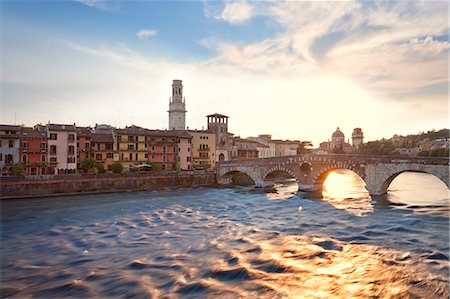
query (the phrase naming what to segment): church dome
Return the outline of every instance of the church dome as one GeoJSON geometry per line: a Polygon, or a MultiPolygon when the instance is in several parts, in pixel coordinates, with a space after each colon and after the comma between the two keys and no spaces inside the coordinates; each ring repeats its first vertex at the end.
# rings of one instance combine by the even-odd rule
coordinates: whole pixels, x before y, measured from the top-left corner
{"type": "Polygon", "coordinates": [[[342,131],[341,132],[338,126],[336,130],[332,135],[332,138],[339,138],[337,137],[345,138],[345,137],[342,131]]]}

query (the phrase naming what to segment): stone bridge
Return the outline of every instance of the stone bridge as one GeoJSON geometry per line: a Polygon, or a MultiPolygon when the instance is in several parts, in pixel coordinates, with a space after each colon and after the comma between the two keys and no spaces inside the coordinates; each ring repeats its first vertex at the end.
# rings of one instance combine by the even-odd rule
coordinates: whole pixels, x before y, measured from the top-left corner
{"type": "Polygon", "coordinates": [[[238,173],[244,173],[252,179],[257,187],[263,187],[265,179],[269,176],[278,173],[286,173],[295,178],[301,191],[314,191],[321,190],[324,182],[329,173],[337,169],[346,169],[351,170],[360,176],[364,181],[367,189],[371,195],[381,195],[386,193],[389,186],[393,179],[401,173],[407,171],[427,173],[431,174],[437,177],[445,183],[449,188],[449,158],[411,157],[389,156],[375,156],[344,154],[329,154],[325,155],[313,154],[305,154],[293,156],[226,161],[217,163],[217,180],[219,184],[230,184],[233,180],[233,176],[238,173]]]}

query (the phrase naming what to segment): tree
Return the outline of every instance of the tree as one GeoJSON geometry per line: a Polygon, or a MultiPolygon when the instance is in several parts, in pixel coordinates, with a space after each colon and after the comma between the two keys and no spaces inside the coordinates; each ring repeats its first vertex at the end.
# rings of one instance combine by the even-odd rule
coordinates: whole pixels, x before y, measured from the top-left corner
{"type": "Polygon", "coordinates": [[[113,172],[114,173],[122,173],[123,171],[123,165],[121,163],[117,162],[116,162],[111,165],[111,169],[113,172]]]}
{"type": "Polygon", "coordinates": [[[103,173],[105,172],[105,168],[104,168],[103,164],[99,163],[96,163],[95,165],[95,169],[96,167],[99,173],[103,173]]]}
{"type": "Polygon", "coordinates": [[[13,175],[18,176],[24,176],[25,174],[25,166],[23,162],[20,162],[13,165],[12,170],[13,175]]]}
{"type": "Polygon", "coordinates": [[[158,163],[150,161],[147,161],[147,164],[152,166],[152,170],[154,171],[158,171],[157,172],[161,171],[161,165],[158,163]]]}
{"type": "Polygon", "coordinates": [[[298,146],[297,150],[297,154],[303,154],[309,152],[311,147],[313,147],[313,145],[311,141],[301,141],[298,146]]]}
{"type": "Polygon", "coordinates": [[[92,158],[86,158],[86,159],[82,161],[80,166],[85,172],[89,172],[92,169],[96,167],[96,160],[92,158]]]}

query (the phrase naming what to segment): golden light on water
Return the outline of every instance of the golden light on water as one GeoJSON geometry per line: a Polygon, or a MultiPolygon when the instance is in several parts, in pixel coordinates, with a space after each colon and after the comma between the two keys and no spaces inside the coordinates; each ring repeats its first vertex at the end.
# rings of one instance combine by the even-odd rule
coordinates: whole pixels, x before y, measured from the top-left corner
{"type": "Polygon", "coordinates": [[[355,215],[360,216],[373,212],[373,206],[371,203],[371,198],[368,192],[365,188],[365,183],[357,174],[349,170],[340,169],[332,172],[328,175],[324,183],[322,195],[324,200],[327,201],[336,208],[340,209],[344,209],[355,215]]]}

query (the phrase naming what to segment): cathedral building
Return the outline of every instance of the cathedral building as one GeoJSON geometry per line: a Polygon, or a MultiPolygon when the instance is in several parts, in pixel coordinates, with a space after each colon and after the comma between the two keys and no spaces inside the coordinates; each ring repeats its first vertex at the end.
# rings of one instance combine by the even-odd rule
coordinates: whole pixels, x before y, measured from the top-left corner
{"type": "Polygon", "coordinates": [[[355,151],[360,147],[363,142],[364,137],[361,128],[354,128],[352,135],[352,144],[349,143],[349,139],[346,143],[345,140],[345,136],[338,126],[336,131],[332,133],[331,137],[331,141],[329,140],[325,142],[320,143],[319,149],[329,153],[351,153],[355,151]]]}

